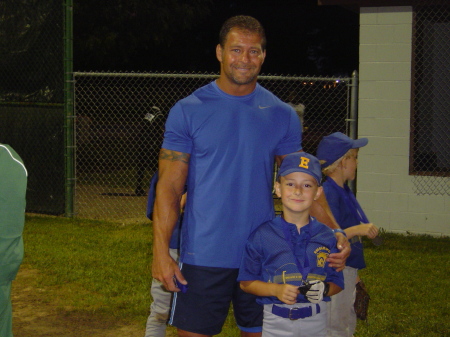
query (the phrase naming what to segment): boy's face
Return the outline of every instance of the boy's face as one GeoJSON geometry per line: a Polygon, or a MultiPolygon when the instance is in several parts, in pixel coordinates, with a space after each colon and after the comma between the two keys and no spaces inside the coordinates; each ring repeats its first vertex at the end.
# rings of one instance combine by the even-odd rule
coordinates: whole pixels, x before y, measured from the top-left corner
{"type": "Polygon", "coordinates": [[[319,187],[316,180],[309,174],[301,172],[294,172],[280,178],[280,182],[275,182],[275,190],[278,197],[280,197],[283,205],[283,212],[288,212],[292,214],[298,214],[306,211],[309,215],[309,209],[314,201],[319,197],[322,192],[322,187],[319,187]]]}
{"type": "Polygon", "coordinates": [[[342,162],[343,168],[344,177],[346,181],[349,180],[354,180],[356,176],[356,171],[358,163],[358,153],[359,149],[351,149],[350,152],[349,157],[345,158],[342,162]]]}

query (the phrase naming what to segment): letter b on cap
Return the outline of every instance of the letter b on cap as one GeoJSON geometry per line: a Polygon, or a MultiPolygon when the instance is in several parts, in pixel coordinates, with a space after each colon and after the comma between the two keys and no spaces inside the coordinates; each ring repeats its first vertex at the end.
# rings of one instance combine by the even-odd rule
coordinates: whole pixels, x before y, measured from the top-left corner
{"type": "Polygon", "coordinates": [[[309,163],[310,159],[305,157],[300,157],[300,162],[299,167],[306,168],[304,169],[309,169],[309,163]]]}

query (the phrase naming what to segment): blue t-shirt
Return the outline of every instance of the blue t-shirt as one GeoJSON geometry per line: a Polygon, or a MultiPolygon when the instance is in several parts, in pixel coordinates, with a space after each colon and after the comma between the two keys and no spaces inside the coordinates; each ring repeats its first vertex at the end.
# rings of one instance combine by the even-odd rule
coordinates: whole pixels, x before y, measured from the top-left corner
{"type": "MultiPolygon", "coordinates": [[[[238,277],[238,281],[246,281],[259,280],[265,282],[281,284],[285,283],[300,286],[303,280],[320,280],[324,282],[332,282],[344,289],[343,274],[330,267],[325,260],[329,254],[338,252],[336,237],[330,228],[311,217],[310,223],[302,227],[299,234],[296,225],[286,222],[280,215],[274,219],[266,222],[259,227],[252,233],[247,242],[238,277]],[[294,258],[293,251],[286,238],[283,227],[287,227],[301,271],[294,258]],[[302,271],[308,273],[306,277],[302,275],[302,271]]],[[[257,302],[261,304],[282,303],[277,297],[258,297],[257,302]]],[[[299,294],[296,302],[309,302],[304,295],[299,294]]],[[[323,301],[329,301],[331,297],[325,297],[323,301]]]]}
{"type": "Polygon", "coordinates": [[[238,268],[247,237],[261,223],[274,217],[272,194],[272,182],[274,159],[275,155],[284,155],[301,149],[300,121],[294,110],[258,84],[251,94],[244,96],[232,96],[221,91],[214,81],[180,101],[171,109],[167,122],[163,148],[190,154],[189,170],[187,179],[188,195],[182,230],[181,261],[192,265],[229,268],[238,268]]]}
{"type": "MultiPolygon", "coordinates": [[[[329,177],[323,184],[324,192],[328,203],[334,217],[341,228],[344,229],[361,224],[360,222],[349,207],[350,207],[340,195],[338,188],[342,189],[342,188],[333,184],[329,183],[328,179],[333,179],[329,177]]],[[[363,250],[363,245],[361,241],[351,242],[351,252],[349,257],[347,258],[346,265],[354,268],[361,269],[366,267],[363,250]]]]}

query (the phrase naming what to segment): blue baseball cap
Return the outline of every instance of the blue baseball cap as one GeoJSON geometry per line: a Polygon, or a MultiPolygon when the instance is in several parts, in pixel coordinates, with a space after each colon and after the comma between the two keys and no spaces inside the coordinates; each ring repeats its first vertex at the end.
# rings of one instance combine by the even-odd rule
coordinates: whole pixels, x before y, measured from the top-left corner
{"type": "Polygon", "coordinates": [[[350,138],[346,135],[340,132],[336,132],[324,137],[320,142],[316,154],[317,158],[321,161],[325,161],[322,164],[322,168],[328,167],[332,164],[337,160],[346,154],[349,150],[366,146],[368,143],[368,138],[362,138],[354,140],[350,138]]]}
{"type": "Polygon", "coordinates": [[[291,173],[296,172],[301,172],[306,173],[312,176],[317,182],[320,187],[322,177],[321,168],[319,160],[311,154],[304,152],[295,152],[285,156],[278,171],[277,179],[281,176],[285,176],[291,173]]]}

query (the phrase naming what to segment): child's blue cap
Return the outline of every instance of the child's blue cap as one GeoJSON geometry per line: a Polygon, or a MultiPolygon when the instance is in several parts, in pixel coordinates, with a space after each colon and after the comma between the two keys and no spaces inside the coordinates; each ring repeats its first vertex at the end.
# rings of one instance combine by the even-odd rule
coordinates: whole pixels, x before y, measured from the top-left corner
{"type": "Polygon", "coordinates": [[[325,161],[322,164],[322,168],[328,167],[332,164],[337,160],[343,156],[351,149],[363,147],[368,144],[368,138],[362,138],[354,140],[350,138],[341,132],[337,132],[324,137],[320,142],[316,154],[317,158],[321,161],[325,161]]]}
{"type": "Polygon", "coordinates": [[[306,173],[312,176],[317,182],[320,187],[322,175],[320,163],[318,159],[312,155],[308,153],[304,152],[295,152],[285,156],[278,171],[277,179],[281,176],[285,176],[291,173],[296,172],[301,172],[306,173]]]}

